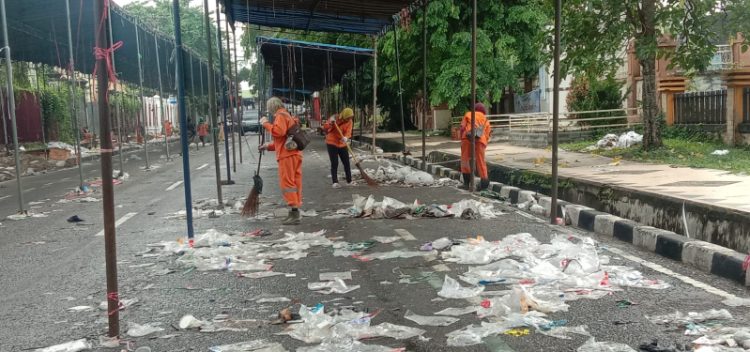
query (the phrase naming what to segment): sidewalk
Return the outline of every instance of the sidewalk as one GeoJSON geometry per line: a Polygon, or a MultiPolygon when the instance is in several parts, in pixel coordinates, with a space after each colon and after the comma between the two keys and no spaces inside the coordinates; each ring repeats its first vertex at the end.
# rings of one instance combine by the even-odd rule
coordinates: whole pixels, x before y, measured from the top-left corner
{"type": "MultiPolygon", "coordinates": [[[[561,179],[572,179],[574,183],[582,181],[599,187],[598,191],[599,204],[585,204],[585,194],[593,191],[579,189],[574,199],[566,199],[562,190],[560,197],[571,202],[586,205],[601,211],[613,212],[623,217],[650,225],[685,234],[682,216],[684,206],[691,236],[746,252],[750,247],[747,239],[727,238],[741,228],[750,226],[746,221],[750,216],[750,176],[736,175],[726,171],[634,162],[625,160],[618,161],[607,157],[559,150],[559,174],[561,179]],[[639,202],[637,194],[648,194],[652,202],[639,202]],[[745,219],[734,225],[728,223],[745,219]],[[629,207],[623,207],[622,203],[629,203],[629,207]],[[600,209],[603,205],[610,209],[600,209]],[[665,204],[656,204],[663,200],[665,204]],[[718,218],[715,222],[711,218],[718,218]]],[[[535,172],[547,175],[551,174],[551,150],[536,149],[491,142],[487,149],[487,162],[506,168],[535,172]]],[[[459,141],[453,141],[448,137],[439,136],[426,138],[427,155],[434,151],[443,153],[454,157],[460,155],[459,141]]],[[[401,133],[380,133],[376,138],[378,145],[384,148],[386,152],[397,152],[401,142],[401,133]]],[[[406,144],[414,157],[421,157],[421,136],[406,135],[406,144]]],[[[496,173],[491,173],[491,178],[495,179],[496,173]]],[[[571,198],[571,192],[566,193],[571,198]]]]}

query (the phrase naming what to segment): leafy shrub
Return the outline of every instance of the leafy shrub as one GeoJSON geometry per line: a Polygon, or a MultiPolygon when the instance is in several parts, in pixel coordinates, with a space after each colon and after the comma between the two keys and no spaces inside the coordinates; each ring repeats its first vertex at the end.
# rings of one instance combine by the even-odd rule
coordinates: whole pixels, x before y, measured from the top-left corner
{"type": "MultiPolygon", "coordinates": [[[[566,101],[569,111],[574,112],[620,109],[626,97],[621,91],[623,83],[611,77],[602,80],[592,79],[585,77],[576,77],[572,82],[566,101]]],[[[577,119],[579,124],[593,126],[615,124],[623,124],[627,122],[627,118],[608,120],[602,120],[586,121],[587,118],[616,116],[625,116],[625,110],[616,110],[618,111],[584,114],[570,114],[568,118],[577,119]]]]}

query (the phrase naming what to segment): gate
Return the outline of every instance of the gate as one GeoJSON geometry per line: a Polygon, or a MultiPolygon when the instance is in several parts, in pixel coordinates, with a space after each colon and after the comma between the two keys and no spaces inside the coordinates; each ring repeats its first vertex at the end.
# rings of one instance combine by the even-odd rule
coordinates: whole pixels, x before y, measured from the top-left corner
{"type": "Polygon", "coordinates": [[[714,125],[725,124],[726,118],[727,90],[718,90],[716,91],[693,92],[687,93],[679,93],[675,94],[675,124],[679,125],[700,124],[714,125]]]}
{"type": "Polygon", "coordinates": [[[743,122],[746,123],[750,123],[750,87],[745,87],[743,93],[743,97],[742,101],[743,107],[743,122]]]}

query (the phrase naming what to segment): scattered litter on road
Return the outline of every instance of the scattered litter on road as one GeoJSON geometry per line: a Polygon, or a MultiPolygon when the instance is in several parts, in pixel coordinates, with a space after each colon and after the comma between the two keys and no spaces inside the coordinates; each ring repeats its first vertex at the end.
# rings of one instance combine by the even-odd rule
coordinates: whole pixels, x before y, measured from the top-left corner
{"type": "Polygon", "coordinates": [[[316,210],[312,209],[310,210],[302,210],[300,211],[300,215],[303,217],[314,217],[318,216],[318,214],[316,210]]]}
{"type": "Polygon", "coordinates": [[[295,351],[300,352],[337,352],[341,351],[360,352],[400,352],[405,351],[405,348],[395,348],[377,345],[367,345],[352,339],[345,339],[343,340],[336,340],[326,341],[317,346],[305,347],[306,346],[300,347],[295,351]]]}
{"type": "Polygon", "coordinates": [[[443,285],[441,289],[438,293],[438,295],[445,298],[456,299],[464,299],[478,296],[484,289],[484,286],[472,287],[463,287],[454,279],[447,275],[446,274],[443,285]]]}
{"type": "Polygon", "coordinates": [[[268,298],[261,298],[256,300],[256,303],[262,304],[265,303],[278,303],[291,302],[290,298],[284,297],[272,297],[268,298]]]}
{"type": "Polygon", "coordinates": [[[334,272],[320,273],[319,276],[319,280],[322,281],[346,280],[352,280],[352,278],[351,271],[348,271],[344,272],[334,272]]]}
{"type": "Polygon", "coordinates": [[[97,347],[111,348],[115,348],[120,346],[120,341],[119,337],[99,336],[99,346],[97,347]]]}
{"type": "Polygon", "coordinates": [[[210,347],[209,352],[253,352],[288,352],[281,344],[273,342],[268,342],[264,340],[256,340],[254,341],[249,341],[210,347]]]}
{"type": "Polygon", "coordinates": [[[396,250],[386,252],[377,252],[364,255],[353,255],[352,257],[361,261],[383,260],[390,259],[401,258],[424,257],[432,255],[437,255],[437,251],[424,252],[426,251],[416,251],[396,250]]]}
{"type": "Polygon", "coordinates": [[[308,283],[308,289],[327,295],[332,293],[343,294],[353,291],[360,288],[360,285],[356,285],[348,286],[342,279],[336,278],[332,281],[320,282],[312,282],[308,283]]]}
{"type": "Polygon", "coordinates": [[[386,244],[398,241],[402,239],[400,236],[375,236],[371,239],[380,243],[386,244]]]}
{"type": "Polygon", "coordinates": [[[674,313],[670,314],[654,316],[645,316],[648,320],[657,325],[674,325],[680,327],[688,327],[693,324],[707,322],[715,322],[730,321],[734,319],[730,312],[725,309],[712,309],[701,312],[689,312],[685,315],[678,311],[674,313]]]}
{"type": "Polygon", "coordinates": [[[453,243],[454,242],[446,237],[444,237],[424,244],[420,247],[421,252],[422,251],[442,250],[452,245],[453,243]]]}
{"type": "Polygon", "coordinates": [[[585,343],[577,349],[577,352],[636,352],[635,350],[628,346],[624,344],[611,342],[596,342],[595,338],[591,338],[585,343]]]}
{"type": "Polygon", "coordinates": [[[161,323],[149,323],[141,325],[133,322],[128,322],[128,326],[127,335],[134,337],[141,337],[146,336],[153,333],[164,331],[164,328],[160,327],[161,323]]]}
{"type": "Polygon", "coordinates": [[[435,313],[436,315],[459,316],[471,313],[476,313],[478,309],[478,307],[474,306],[467,306],[469,307],[457,308],[452,308],[454,307],[444,309],[435,313]]]}
{"type": "Polygon", "coordinates": [[[26,212],[28,213],[20,214],[16,214],[10,215],[6,217],[8,220],[13,220],[15,221],[22,220],[30,218],[45,218],[49,216],[45,213],[38,213],[26,212]]]}
{"type": "Polygon", "coordinates": [[[404,316],[404,318],[414,322],[420,325],[427,326],[448,326],[458,321],[458,318],[454,318],[443,316],[430,316],[418,315],[409,310],[408,309],[404,316]]]}
{"type": "Polygon", "coordinates": [[[70,312],[87,312],[94,311],[94,307],[90,306],[75,306],[67,309],[70,312]]]}
{"type": "Polygon", "coordinates": [[[80,339],[52,346],[44,348],[36,349],[35,352],[76,352],[89,350],[93,347],[91,343],[86,339],[80,339]]]}
{"type": "Polygon", "coordinates": [[[351,207],[338,211],[337,214],[347,214],[352,217],[379,219],[385,218],[390,219],[424,217],[432,217],[436,218],[445,217],[458,217],[464,219],[492,219],[504,213],[496,212],[492,204],[473,199],[465,199],[450,205],[427,205],[421,204],[416,200],[410,205],[389,197],[383,197],[382,202],[376,202],[372,194],[366,198],[356,194],[353,197],[353,202],[351,207]]]}

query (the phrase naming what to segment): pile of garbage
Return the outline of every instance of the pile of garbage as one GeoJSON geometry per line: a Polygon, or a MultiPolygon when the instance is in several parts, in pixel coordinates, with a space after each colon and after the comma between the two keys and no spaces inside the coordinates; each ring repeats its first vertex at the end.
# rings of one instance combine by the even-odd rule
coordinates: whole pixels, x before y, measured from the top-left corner
{"type": "Polygon", "coordinates": [[[586,151],[590,151],[603,149],[608,150],[615,148],[629,148],[633,146],[641,144],[643,140],[643,135],[636,133],[638,132],[630,131],[620,135],[612,134],[608,134],[601,138],[596,144],[586,148],[586,151]]]}
{"type": "MultiPolygon", "coordinates": [[[[239,214],[243,206],[242,201],[230,199],[224,200],[224,206],[220,209],[218,199],[205,198],[207,199],[199,199],[193,202],[193,208],[192,215],[194,219],[207,218],[218,218],[226,214],[239,214]]],[[[185,210],[180,210],[164,217],[164,219],[171,220],[182,220],[186,219],[187,213],[185,210]]]]}
{"type": "Polygon", "coordinates": [[[443,251],[440,255],[445,261],[473,265],[458,278],[470,286],[464,286],[449,276],[445,277],[443,286],[437,295],[450,299],[467,299],[481,296],[488,286],[508,285],[510,289],[496,292],[469,310],[485,321],[478,325],[472,325],[448,334],[448,346],[468,346],[481,343],[483,338],[521,327],[532,328],[539,333],[565,339],[570,338],[569,334],[588,335],[586,326],[569,327],[562,322],[549,319],[545,315],[569,310],[567,302],[582,299],[597,299],[621,291],[622,287],[633,287],[653,289],[665,289],[671,286],[659,280],[645,278],[639,271],[625,266],[609,265],[609,256],[600,255],[593,238],[555,234],[549,243],[541,243],[527,232],[508,236],[500,241],[489,242],[480,237],[466,240],[443,251]]]}
{"type": "MultiPolygon", "coordinates": [[[[76,148],[72,145],[64,142],[58,141],[51,141],[47,143],[47,149],[61,149],[70,151],[72,156],[76,156],[76,148]]],[[[85,147],[81,146],[80,150],[82,156],[97,154],[85,147]]]]}
{"type": "Polygon", "coordinates": [[[382,184],[395,185],[404,185],[409,187],[420,186],[430,186],[435,187],[456,185],[459,182],[448,178],[444,178],[436,179],[430,174],[424,171],[418,170],[408,166],[403,166],[386,161],[382,161],[376,169],[366,169],[365,172],[372,178],[382,184]]]}
{"type": "Polygon", "coordinates": [[[444,204],[420,204],[416,199],[412,204],[407,204],[393,198],[384,196],[382,201],[376,201],[373,195],[370,195],[366,198],[354,193],[353,198],[353,203],[351,207],[337,211],[337,215],[362,218],[381,219],[411,219],[421,217],[430,217],[435,218],[454,217],[464,219],[492,219],[504,214],[499,211],[495,211],[492,203],[479,201],[474,199],[465,199],[448,205],[444,204]]]}

